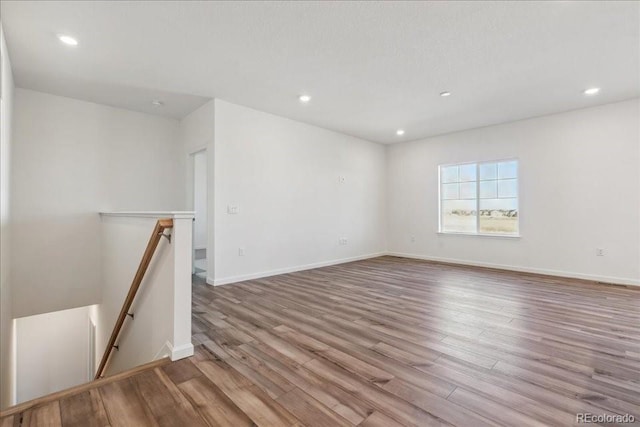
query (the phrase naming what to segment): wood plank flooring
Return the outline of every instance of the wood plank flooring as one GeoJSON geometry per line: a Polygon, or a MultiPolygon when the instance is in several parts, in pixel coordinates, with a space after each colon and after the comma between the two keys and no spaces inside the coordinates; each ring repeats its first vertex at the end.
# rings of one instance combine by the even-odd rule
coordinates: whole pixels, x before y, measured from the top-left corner
{"type": "Polygon", "coordinates": [[[89,426],[366,426],[559,426],[576,425],[576,413],[633,415],[640,421],[640,289],[581,281],[434,263],[391,257],[373,259],[213,288],[201,283],[194,284],[193,305],[194,357],[150,369],[91,390],[40,405],[1,419],[0,426],[89,426]]]}

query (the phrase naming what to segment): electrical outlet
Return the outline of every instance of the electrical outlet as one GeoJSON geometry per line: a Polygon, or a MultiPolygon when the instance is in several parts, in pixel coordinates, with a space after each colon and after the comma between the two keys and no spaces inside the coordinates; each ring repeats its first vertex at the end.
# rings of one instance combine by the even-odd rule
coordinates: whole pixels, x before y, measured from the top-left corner
{"type": "Polygon", "coordinates": [[[410,239],[410,240],[412,243],[416,241],[416,240],[415,236],[411,236],[410,239]]]}
{"type": "Polygon", "coordinates": [[[341,237],[343,238],[339,238],[339,245],[347,245],[348,241],[347,238],[341,237]]]}
{"type": "Polygon", "coordinates": [[[602,248],[596,248],[596,256],[605,256],[605,250],[602,248]]]}
{"type": "Polygon", "coordinates": [[[238,255],[240,256],[244,256],[245,254],[245,249],[242,247],[241,246],[238,250],[238,255]]]}
{"type": "Polygon", "coordinates": [[[239,212],[239,207],[236,205],[228,205],[227,209],[227,213],[230,214],[238,214],[239,212]]]}

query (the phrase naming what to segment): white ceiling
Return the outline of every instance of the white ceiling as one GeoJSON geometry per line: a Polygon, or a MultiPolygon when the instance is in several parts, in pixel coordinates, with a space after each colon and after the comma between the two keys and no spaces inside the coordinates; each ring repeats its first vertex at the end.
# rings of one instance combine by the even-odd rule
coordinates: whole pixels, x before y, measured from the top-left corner
{"type": "Polygon", "coordinates": [[[1,1],[1,14],[17,86],[178,118],[183,117],[212,96],[377,142],[390,143],[590,106],[640,96],[640,2],[202,2],[180,1],[169,2],[1,1]],[[58,32],[73,35],[81,42],[76,48],[65,47],[54,37],[58,32]],[[602,87],[600,95],[585,98],[581,90],[594,86],[602,87]],[[308,105],[300,105],[296,97],[303,92],[314,97],[308,105]],[[160,98],[167,106],[153,109],[149,101],[160,98]],[[395,135],[397,127],[407,130],[403,138],[395,135]],[[453,92],[447,99],[438,95],[444,90],[453,92]]]}

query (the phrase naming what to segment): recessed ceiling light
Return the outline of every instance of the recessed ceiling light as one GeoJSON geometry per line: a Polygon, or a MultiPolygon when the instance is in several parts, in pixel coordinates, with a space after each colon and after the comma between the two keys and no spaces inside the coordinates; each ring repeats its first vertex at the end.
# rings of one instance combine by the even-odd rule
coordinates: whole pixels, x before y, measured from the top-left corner
{"type": "Polygon", "coordinates": [[[594,95],[600,92],[600,88],[595,87],[593,88],[589,88],[583,91],[585,92],[582,92],[586,95],[594,95]]]}
{"type": "Polygon", "coordinates": [[[440,95],[442,97],[447,97],[451,95],[451,93],[447,91],[443,91],[445,92],[441,92],[440,95]]]}
{"type": "Polygon", "coordinates": [[[396,135],[401,136],[405,134],[405,131],[403,129],[399,129],[396,131],[396,135]]]}
{"type": "Polygon", "coordinates": [[[303,103],[308,103],[311,99],[312,98],[308,95],[300,95],[299,97],[299,101],[303,103]]]}
{"type": "Polygon", "coordinates": [[[70,46],[76,46],[78,45],[78,41],[74,38],[70,36],[61,34],[59,34],[58,37],[59,40],[63,43],[70,46]]]}
{"type": "Polygon", "coordinates": [[[160,107],[164,106],[164,102],[163,102],[159,100],[154,100],[151,102],[154,107],[160,107]]]}

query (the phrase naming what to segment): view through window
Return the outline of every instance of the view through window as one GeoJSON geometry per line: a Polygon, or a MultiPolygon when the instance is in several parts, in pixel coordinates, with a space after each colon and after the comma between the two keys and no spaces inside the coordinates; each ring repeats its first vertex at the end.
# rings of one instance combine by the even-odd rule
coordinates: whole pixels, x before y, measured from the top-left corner
{"type": "Polygon", "coordinates": [[[440,166],[439,170],[440,192],[440,232],[454,233],[508,235],[518,235],[519,231],[518,192],[518,160],[505,160],[501,161],[470,163],[440,166]]]}

